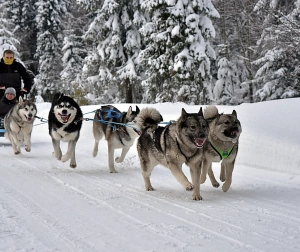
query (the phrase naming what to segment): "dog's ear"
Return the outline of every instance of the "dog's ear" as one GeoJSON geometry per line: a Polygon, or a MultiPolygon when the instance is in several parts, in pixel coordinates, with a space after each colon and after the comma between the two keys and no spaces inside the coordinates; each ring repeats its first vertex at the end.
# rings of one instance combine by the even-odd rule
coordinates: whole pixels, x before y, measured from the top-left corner
{"type": "Polygon", "coordinates": [[[237,118],[237,112],[234,110],[233,109],[232,115],[236,116],[237,118]]]}
{"type": "Polygon", "coordinates": [[[186,120],[187,116],[187,113],[183,107],[182,109],[181,116],[183,120],[186,120]]]}
{"type": "Polygon", "coordinates": [[[19,98],[19,104],[22,104],[23,102],[23,100],[21,96],[19,98]]]}
{"type": "Polygon", "coordinates": [[[202,108],[201,106],[200,109],[198,113],[201,117],[203,117],[203,113],[202,108]]]}
{"type": "Polygon", "coordinates": [[[136,106],[136,113],[139,114],[140,112],[140,110],[138,106],[136,106]]]}
{"type": "Polygon", "coordinates": [[[130,106],[127,112],[127,115],[131,115],[132,113],[132,107],[130,106]]]}
{"type": "Polygon", "coordinates": [[[30,100],[31,102],[35,102],[35,96],[32,96],[30,100]]]}

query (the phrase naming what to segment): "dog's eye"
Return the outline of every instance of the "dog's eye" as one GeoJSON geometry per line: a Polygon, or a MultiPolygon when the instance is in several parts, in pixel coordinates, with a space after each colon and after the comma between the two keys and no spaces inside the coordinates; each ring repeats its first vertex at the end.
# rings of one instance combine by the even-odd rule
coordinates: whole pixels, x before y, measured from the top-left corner
{"type": "Polygon", "coordinates": [[[229,121],[225,121],[224,123],[225,125],[229,125],[231,123],[229,121]]]}
{"type": "Polygon", "coordinates": [[[197,130],[196,129],[196,126],[192,125],[191,127],[190,125],[190,129],[193,131],[197,130]]]}

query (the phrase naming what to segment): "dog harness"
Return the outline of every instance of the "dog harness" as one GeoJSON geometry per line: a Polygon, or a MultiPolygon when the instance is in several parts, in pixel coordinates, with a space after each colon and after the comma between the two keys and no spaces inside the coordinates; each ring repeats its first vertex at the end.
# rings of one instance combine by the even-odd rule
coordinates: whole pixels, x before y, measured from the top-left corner
{"type": "Polygon", "coordinates": [[[227,151],[223,151],[218,149],[210,142],[211,147],[218,153],[221,159],[222,161],[222,159],[226,159],[231,153],[234,148],[234,146],[230,149],[227,151]]]}

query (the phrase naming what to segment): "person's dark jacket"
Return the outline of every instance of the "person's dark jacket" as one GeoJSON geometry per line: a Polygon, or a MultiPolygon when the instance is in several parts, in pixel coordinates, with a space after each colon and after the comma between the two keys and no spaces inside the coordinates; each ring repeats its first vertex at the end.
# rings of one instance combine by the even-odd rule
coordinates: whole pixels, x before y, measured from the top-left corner
{"type": "Polygon", "coordinates": [[[10,65],[6,65],[3,60],[3,58],[1,58],[0,65],[0,87],[3,86],[6,88],[9,87],[14,87],[17,93],[17,97],[19,97],[20,92],[21,88],[21,78],[23,79],[24,87],[27,91],[27,93],[29,93],[31,89],[32,82],[30,76],[27,71],[25,67],[19,62],[18,62],[14,59],[13,63],[10,65]]]}
{"type": "Polygon", "coordinates": [[[8,100],[5,96],[0,99],[0,117],[4,117],[9,111],[12,108],[18,103],[17,99],[15,98],[12,100],[8,100]]]}

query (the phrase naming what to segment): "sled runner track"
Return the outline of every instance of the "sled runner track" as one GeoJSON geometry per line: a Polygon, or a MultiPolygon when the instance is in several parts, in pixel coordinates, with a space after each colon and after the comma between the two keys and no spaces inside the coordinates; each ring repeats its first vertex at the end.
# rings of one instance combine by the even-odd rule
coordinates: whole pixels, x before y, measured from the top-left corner
{"type": "MultiPolygon", "coordinates": [[[[13,203],[13,205],[5,205],[0,201],[0,214],[4,213],[7,217],[5,221],[10,223],[10,228],[13,228],[16,237],[21,237],[26,237],[26,246],[25,246],[14,241],[12,246],[15,246],[15,250],[10,247],[5,251],[29,250],[42,251],[51,251],[51,248],[61,249],[65,251],[76,251],[77,249],[81,249],[87,251],[92,251],[92,247],[79,237],[74,235],[70,228],[60,223],[56,216],[53,215],[49,209],[44,209],[29,195],[17,189],[16,186],[11,184],[7,181],[3,180],[0,175],[1,186],[0,188],[1,198],[13,203]],[[63,247],[58,248],[55,244],[64,244],[63,247]],[[39,232],[33,233],[32,230],[38,228],[39,232]],[[81,245],[78,248],[77,243],[81,245]]],[[[3,238],[3,236],[0,227],[0,237],[3,238]]],[[[13,239],[18,241],[18,238],[13,239]]]]}
{"type": "MultiPolygon", "coordinates": [[[[172,201],[165,198],[163,199],[151,195],[151,192],[142,192],[140,188],[133,189],[128,187],[127,186],[124,190],[123,186],[124,191],[118,193],[123,197],[126,197],[130,199],[152,208],[152,209],[157,211],[160,209],[159,206],[168,203],[173,207],[180,208],[186,213],[188,212],[189,214],[185,215],[185,219],[182,218],[173,214],[159,211],[159,212],[167,215],[187,223],[205,231],[211,234],[237,244],[242,247],[257,249],[251,245],[232,238],[233,237],[237,238],[239,232],[245,232],[250,234],[248,235],[254,235],[253,237],[258,239],[263,240],[268,237],[271,239],[274,244],[274,248],[276,248],[276,244],[281,245],[286,248],[290,245],[287,241],[278,241],[278,237],[272,234],[272,232],[266,232],[262,234],[256,233],[255,234],[256,230],[253,230],[253,234],[248,230],[243,227],[232,224],[218,219],[217,216],[212,217],[205,214],[199,212],[203,206],[200,202],[198,210],[197,211],[187,207],[177,202],[172,201]],[[188,221],[189,217],[190,213],[191,213],[197,216],[201,219],[206,217],[207,221],[205,222],[214,222],[218,223],[220,232],[216,232],[210,229],[208,229],[191,221],[188,221]],[[149,198],[153,199],[151,206],[150,203],[144,203],[140,198],[149,198]],[[223,233],[229,234],[231,233],[232,237],[221,234],[222,230],[227,230],[223,233]],[[153,207],[155,201],[157,206],[158,207],[153,207]],[[139,196],[140,199],[135,199],[139,196]]],[[[95,177],[93,177],[93,182],[112,191],[112,193],[116,193],[116,190],[109,188],[115,188],[116,184],[106,179],[103,178],[101,174],[101,181],[95,177]]],[[[297,221],[296,223],[289,220],[289,224],[293,223],[295,227],[295,230],[298,229],[297,221]]],[[[232,205],[224,203],[229,207],[232,207],[232,205]]],[[[282,220],[282,218],[276,217],[275,219],[282,220]]],[[[249,209],[245,208],[244,210],[245,212],[249,209]]],[[[107,178],[108,178],[108,175],[103,175],[107,178]]],[[[290,247],[291,251],[294,248],[290,247]]],[[[271,219],[275,217],[270,216],[271,219]]],[[[225,204],[222,202],[222,206],[225,204]]],[[[198,203],[193,202],[197,205],[198,203]]],[[[89,181],[91,179],[89,176],[89,181]]]]}
{"type": "MultiPolygon", "coordinates": [[[[35,166],[29,164],[21,159],[15,158],[18,161],[29,167],[31,169],[37,170],[45,176],[47,176],[63,187],[65,190],[69,190],[82,197],[86,200],[87,199],[90,203],[107,208],[121,216],[122,216],[138,224],[137,225],[145,227],[151,231],[155,235],[159,235],[165,237],[162,239],[168,239],[172,240],[172,242],[177,244],[178,248],[176,249],[180,249],[180,247],[184,247],[186,244],[181,242],[173,237],[162,234],[160,230],[152,226],[151,226],[144,222],[128,214],[126,214],[121,210],[116,209],[111,205],[104,201],[102,201],[91,195],[83,190],[69,184],[60,179],[55,176],[45,172],[41,169],[35,166]]],[[[54,233],[58,231],[64,230],[64,233],[68,233],[70,237],[70,230],[68,231],[66,227],[61,227],[56,230],[55,226],[59,226],[57,222],[55,222],[52,228],[54,233]]],[[[78,237],[71,237],[68,239],[67,240],[65,236],[65,241],[71,245],[73,239],[78,239],[78,237]]],[[[95,251],[86,244],[87,248],[79,248],[83,251],[95,251]]],[[[32,211],[39,216],[43,214],[38,211],[38,207],[32,211]]],[[[47,221],[49,218],[53,218],[53,216],[46,216],[44,217],[47,221]]],[[[26,201],[24,198],[24,204],[29,201],[28,197],[26,201]]],[[[85,244],[85,241],[80,241],[80,244],[85,244]]],[[[31,204],[29,204],[28,208],[33,207],[33,202],[31,207],[31,204]]],[[[20,200],[22,197],[20,194],[20,200]]],[[[78,176],[85,177],[80,175],[78,176]]],[[[76,175],[78,174],[73,174],[76,175]]]]}

